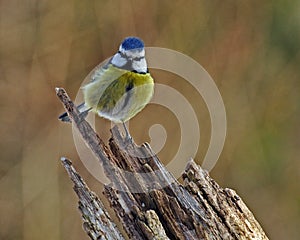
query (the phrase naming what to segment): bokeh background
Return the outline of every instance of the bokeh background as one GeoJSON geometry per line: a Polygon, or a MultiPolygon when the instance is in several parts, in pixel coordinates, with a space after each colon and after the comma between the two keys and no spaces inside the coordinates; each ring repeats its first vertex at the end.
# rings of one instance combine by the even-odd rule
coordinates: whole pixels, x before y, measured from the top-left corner
{"type": "MultiPolygon", "coordinates": [[[[270,239],[300,239],[300,160],[300,126],[300,50],[300,2],[296,0],[252,1],[180,1],[134,1],[28,0],[1,0],[0,5],[0,142],[1,149],[0,170],[0,239],[88,239],[81,227],[81,220],[77,207],[77,199],[72,190],[72,185],[59,162],[61,155],[72,159],[76,168],[84,177],[93,191],[101,194],[102,186],[85,168],[79,158],[74,145],[71,126],[58,121],[57,116],[63,109],[55,94],[54,87],[63,86],[74,100],[84,77],[99,63],[114,54],[122,38],[132,35],[141,37],[146,45],[173,49],[188,55],[201,64],[214,79],[223,98],[227,113],[227,137],[224,149],[216,166],[210,173],[221,186],[235,189],[253,212],[270,239]]],[[[150,105],[130,122],[130,131],[136,142],[149,141],[148,127],[156,123],[164,125],[168,137],[165,145],[159,155],[164,164],[170,161],[180,143],[177,115],[158,105],[150,105]]],[[[201,129],[201,142],[195,159],[200,165],[207,150],[210,137],[210,120],[204,101],[191,86],[177,76],[163,71],[152,70],[156,82],[166,84],[178,90],[185,96],[196,111],[201,129]]],[[[108,139],[110,122],[97,118],[97,130],[104,139],[108,139]]]]}

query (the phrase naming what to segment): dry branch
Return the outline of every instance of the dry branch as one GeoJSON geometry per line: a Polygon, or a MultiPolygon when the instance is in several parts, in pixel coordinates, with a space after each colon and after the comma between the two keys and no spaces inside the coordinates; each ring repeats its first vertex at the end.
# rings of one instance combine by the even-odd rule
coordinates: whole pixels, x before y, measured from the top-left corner
{"type": "Polygon", "coordinates": [[[82,214],[83,223],[83,227],[91,239],[102,239],[123,240],[124,238],[118,230],[116,226],[111,220],[109,215],[106,211],[103,204],[99,198],[94,193],[90,191],[88,187],[81,177],[73,167],[71,161],[65,158],[61,158],[62,163],[74,185],[74,189],[79,199],[79,208],[82,214]]]}
{"type": "MultiPolygon", "coordinates": [[[[129,239],[268,239],[257,221],[238,195],[233,190],[223,189],[202,169],[191,160],[183,173],[184,185],[180,184],[166,169],[161,163],[148,144],[138,146],[133,143],[126,143],[116,127],[111,130],[112,136],[107,147],[91,127],[82,117],[64,90],[60,88],[57,91],[57,95],[65,107],[73,123],[79,131],[86,143],[96,156],[103,167],[106,175],[111,181],[111,185],[105,185],[104,194],[118,217],[129,239]]],[[[97,210],[99,205],[109,224],[102,226],[109,230],[114,226],[99,200],[86,186],[80,177],[71,166],[70,162],[66,160],[63,163],[75,185],[75,190],[82,203],[82,196],[89,196],[84,201],[84,209],[95,209],[92,199],[97,199],[97,210]]],[[[92,240],[93,239],[117,239],[123,239],[118,231],[112,231],[109,236],[101,231],[93,235],[85,228],[92,240]]],[[[94,227],[95,218],[98,222],[98,216],[89,216],[96,211],[90,211],[87,218],[83,213],[83,219],[86,225],[94,227]]]]}

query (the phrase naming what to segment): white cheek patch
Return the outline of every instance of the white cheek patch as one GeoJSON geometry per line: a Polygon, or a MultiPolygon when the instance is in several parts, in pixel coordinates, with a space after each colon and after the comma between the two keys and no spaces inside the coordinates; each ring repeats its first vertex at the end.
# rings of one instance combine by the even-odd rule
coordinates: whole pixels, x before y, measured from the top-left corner
{"type": "Polygon", "coordinates": [[[123,66],[127,63],[127,59],[122,57],[118,52],[117,55],[116,53],[112,59],[111,63],[116,66],[118,67],[122,67],[123,66]]]}
{"type": "Polygon", "coordinates": [[[142,72],[146,73],[147,71],[147,66],[146,59],[144,58],[139,59],[141,60],[133,60],[132,63],[132,69],[138,72],[142,72]]]}

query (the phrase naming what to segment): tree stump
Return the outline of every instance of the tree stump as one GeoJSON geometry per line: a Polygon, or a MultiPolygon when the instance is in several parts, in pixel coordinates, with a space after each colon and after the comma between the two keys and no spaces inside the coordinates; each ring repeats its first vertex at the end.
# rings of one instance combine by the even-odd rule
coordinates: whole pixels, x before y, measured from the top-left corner
{"type": "Polygon", "coordinates": [[[104,187],[104,193],[124,229],[127,236],[123,236],[112,221],[101,201],[94,193],[90,191],[86,184],[73,167],[70,160],[62,157],[62,163],[74,184],[74,189],[79,199],[79,208],[81,212],[83,221],[83,228],[91,239],[208,239],[268,239],[266,235],[250,211],[235,191],[227,188],[223,189],[199,166],[194,161],[190,160],[182,176],[184,183],[180,184],[162,164],[147,143],[138,146],[133,142],[129,142],[123,138],[116,127],[111,129],[112,136],[107,146],[79,113],[76,107],[62,88],[57,88],[56,93],[63,104],[70,118],[75,125],[85,142],[98,159],[111,183],[104,187]]]}

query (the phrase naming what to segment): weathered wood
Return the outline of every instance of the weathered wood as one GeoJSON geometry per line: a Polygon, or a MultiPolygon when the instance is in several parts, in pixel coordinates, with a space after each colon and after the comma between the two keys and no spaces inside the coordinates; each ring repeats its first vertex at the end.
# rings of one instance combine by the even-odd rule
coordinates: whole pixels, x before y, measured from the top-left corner
{"type": "Polygon", "coordinates": [[[192,160],[188,164],[183,175],[184,185],[194,197],[197,201],[203,203],[203,207],[211,213],[212,218],[216,219],[216,224],[214,228],[221,226],[221,225],[228,229],[229,234],[236,239],[268,239],[266,235],[253,215],[242,200],[236,193],[234,190],[227,188],[223,189],[209,176],[207,172],[200,167],[192,160]]]}
{"type": "MultiPolygon", "coordinates": [[[[184,185],[180,184],[166,169],[161,163],[148,144],[138,146],[134,143],[126,142],[115,126],[111,131],[112,136],[107,147],[105,144],[78,112],[76,108],[63,89],[57,89],[57,95],[64,105],[71,119],[81,134],[84,140],[99,160],[103,167],[106,175],[112,182],[104,187],[104,194],[110,203],[122,225],[129,239],[268,239],[253,215],[234,191],[229,189],[223,189],[202,169],[191,159],[183,175],[184,185]]],[[[88,188],[83,188],[89,192],[88,188]]]]}
{"type": "Polygon", "coordinates": [[[97,197],[95,193],[91,192],[85,182],[73,167],[71,161],[65,158],[61,158],[62,163],[74,185],[74,189],[79,199],[79,209],[82,214],[83,223],[83,227],[86,232],[91,239],[95,240],[99,239],[116,240],[123,240],[124,238],[119,231],[116,226],[112,221],[109,215],[105,209],[103,204],[99,198],[97,197]]]}

